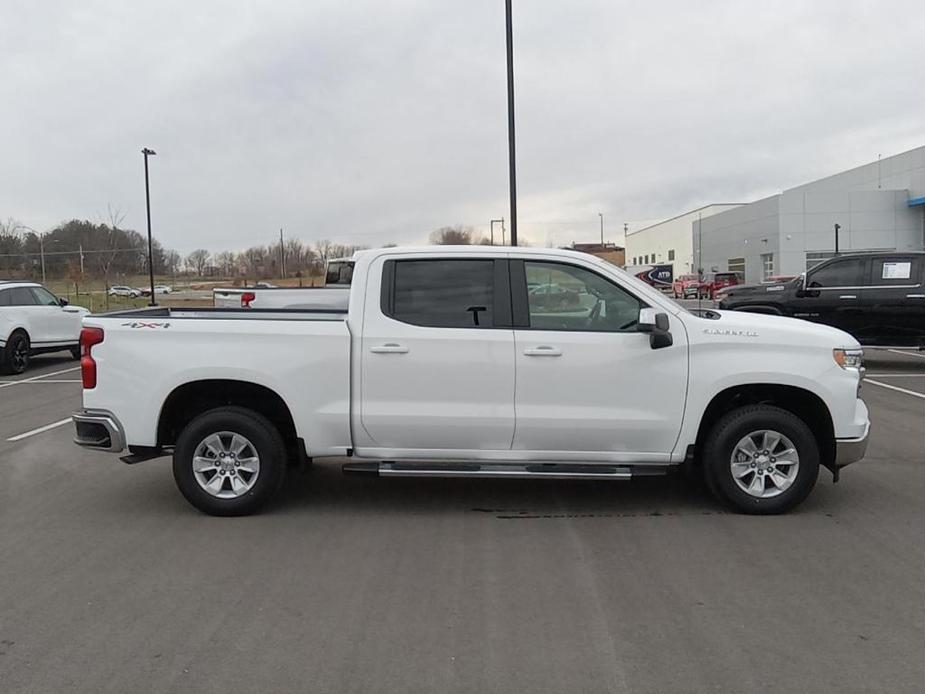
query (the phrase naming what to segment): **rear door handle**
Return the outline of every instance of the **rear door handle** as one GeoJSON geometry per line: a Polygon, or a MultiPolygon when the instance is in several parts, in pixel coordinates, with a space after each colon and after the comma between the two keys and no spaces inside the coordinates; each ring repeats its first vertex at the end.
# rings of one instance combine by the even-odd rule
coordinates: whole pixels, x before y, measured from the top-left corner
{"type": "Polygon", "coordinates": [[[925,294],[908,294],[907,293],[906,298],[925,298],[925,294]]]}
{"type": "Polygon", "coordinates": [[[410,351],[407,347],[397,343],[386,343],[372,348],[369,350],[373,353],[383,354],[398,353],[406,353],[410,351]]]}
{"type": "Polygon", "coordinates": [[[528,348],[524,350],[524,354],[528,356],[535,356],[558,357],[563,353],[561,349],[548,345],[541,345],[534,348],[528,348]]]}
{"type": "Polygon", "coordinates": [[[857,299],[857,295],[840,295],[838,299],[847,300],[857,299]]]}

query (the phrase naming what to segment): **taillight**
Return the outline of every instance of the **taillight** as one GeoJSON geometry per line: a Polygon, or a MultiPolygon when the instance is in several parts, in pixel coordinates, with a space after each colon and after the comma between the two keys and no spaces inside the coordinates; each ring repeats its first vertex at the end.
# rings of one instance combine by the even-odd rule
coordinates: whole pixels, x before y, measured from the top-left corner
{"type": "Polygon", "coordinates": [[[81,329],[80,338],[81,357],[80,361],[82,381],[82,385],[84,389],[92,389],[96,387],[97,381],[97,365],[91,354],[91,350],[94,345],[101,343],[104,339],[104,332],[102,328],[92,327],[85,327],[81,329]]]}
{"type": "Polygon", "coordinates": [[[249,308],[251,302],[255,300],[256,296],[255,292],[243,292],[241,295],[241,306],[244,308],[249,308]]]}

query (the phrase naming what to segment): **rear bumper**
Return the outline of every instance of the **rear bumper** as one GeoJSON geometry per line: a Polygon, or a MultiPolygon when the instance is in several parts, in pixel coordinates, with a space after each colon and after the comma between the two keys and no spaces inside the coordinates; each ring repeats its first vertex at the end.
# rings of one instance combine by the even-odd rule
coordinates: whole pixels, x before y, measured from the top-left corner
{"type": "Polygon", "coordinates": [[[76,432],[74,442],[78,445],[88,448],[118,453],[124,450],[126,445],[124,432],[120,423],[112,413],[106,410],[81,409],[72,414],[76,432]]]}
{"type": "Polygon", "coordinates": [[[836,468],[840,468],[862,459],[865,456],[868,444],[869,434],[869,423],[868,421],[862,436],[856,438],[836,440],[836,448],[834,464],[836,468]]]}

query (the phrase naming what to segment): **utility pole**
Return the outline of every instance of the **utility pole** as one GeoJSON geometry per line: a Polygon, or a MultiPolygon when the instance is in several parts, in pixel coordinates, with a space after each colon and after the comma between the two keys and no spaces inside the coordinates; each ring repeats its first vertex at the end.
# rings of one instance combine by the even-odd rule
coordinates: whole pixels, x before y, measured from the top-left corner
{"type": "Polygon", "coordinates": [[[835,239],[835,245],[834,249],[837,256],[839,252],[839,231],[841,227],[838,223],[834,223],[835,239]]]}
{"type": "Polygon", "coordinates": [[[285,257],[283,235],[283,230],[284,229],[280,228],[280,264],[282,276],[284,278],[286,277],[285,266],[285,257]]]}
{"type": "Polygon", "coordinates": [[[154,151],[146,147],[142,151],[144,158],[147,223],[148,241],[148,260],[150,287],[150,306],[156,306],[154,287],[153,248],[151,226],[150,199],[149,188],[148,157],[156,155],[154,151]]]}
{"type": "Polygon", "coordinates": [[[511,246],[517,246],[517,211],[516,188],[515,127],[514,102],[513,49],[512,22],[512,0],[505,0],[506,18],[507,79],[508,111],[509,168],[510,207],[511,221],[511,246]]]}
{"type": "Polygon", "coordinates": [[[603,249],[604,243],[604,231],[603,218],[603,214],[599,212],[600,222],[600,227],[601,245],[603,249]]]}
{"type": "MultiPolygon", "coordinates": [[[[502,218],[501,221],[502,244],[502,245],[506,245],[505,235],[505,231],[504,218],[502,218]]],[[[513,244],[511,245],[515,245],[517,244],[513,244]]]]}
{"type": "Polygon", "coordinates": [[[82,246],[82,244],[79,244],[79,252],[80,272],[82,278],[84,274],[84,256],[82,246]]]}
{"type": "Polygon", "coordinates": [[[494,240],[493,231],[495,223],[501,223],[503,228],[503,218],[501,219],[494,219],[490,220],[490,241],[491,245],[494,245],[494,240]]]}
{"type": "Polygon", "coordinates": [[[43,240],[44,234],[39,234],[40,250],[41,262],[42,278],[42,282],[44,286],[46,279],[45,259],[44,250],[44,244],[43,240]]]}

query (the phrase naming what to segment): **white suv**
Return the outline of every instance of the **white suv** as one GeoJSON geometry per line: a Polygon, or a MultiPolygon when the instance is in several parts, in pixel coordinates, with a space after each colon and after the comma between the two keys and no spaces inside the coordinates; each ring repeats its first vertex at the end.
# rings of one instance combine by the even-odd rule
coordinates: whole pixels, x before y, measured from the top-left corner
{"type": "Polygon", "coordinates": [[[31,355],[39,353],[69,349],[76,360],[79,356],[79,338],[83,317],[89,313],[87,309],[68,305],[66,300],[60,299],[36,282],[0,281],[0,372],[19,374],[26,370],[31,355]]]}
{"type": "Polygon", "coordinates": [[[108,293],[111,296],[121,296],[125,297],[136,298],[141,296],[141,291],[137,289],[126,286],[113,286],[109,288],[108,293]]]}

